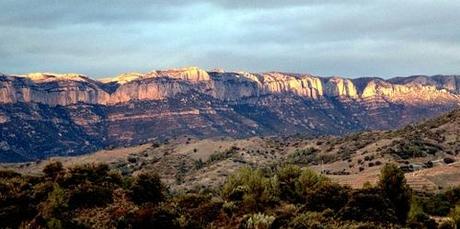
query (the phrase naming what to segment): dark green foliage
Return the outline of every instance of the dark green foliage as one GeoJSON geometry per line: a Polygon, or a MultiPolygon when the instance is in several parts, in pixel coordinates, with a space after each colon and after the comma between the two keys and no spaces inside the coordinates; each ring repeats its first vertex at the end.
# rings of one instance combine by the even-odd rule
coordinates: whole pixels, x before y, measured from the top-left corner
{"type": "Polygon", "coordinates": [[[204,227],[214,220],[220,215],[223,204],[222,200],[213,199],[211,195],[193,194],[184,194],[176,197],[175,201],[177,204],[178,209],[181,213],[187,219],[186,224],[189,225],[194,225],[200,228],[204,227]]]}
{"type": "Polygon", "coordinates": [[[392,147],[387,150],[387,153],[393,154],[398,156],[402,159],[406,159],[420,157],[424,157],[428,155],[433,155],[439,151],[442,151],[442,148],[439,146],[431,143],[424,140],[419,136],[413,136],[403,140],[399,140],[394,142],[392,147]]]}
{"type": "Polygon", "coordinates": [[[222,152],[217,152],[217,151],[210,155],[208,159],[205,163],[206,164],[211,164],[215,162],[224,160],[230,158],[235,155],[238,151],[239,150],[237,147],[233,146],[231,148],[222,152]]]}
{"type": "Polygon", "coordinates": [[[196,160],[194,160],[194,166],[196,170],[198,170],[204,167],[204,162],[200,159],[196,160]]]}
{"type": "Polygon", "coordinates": [[[338,213],[341,219],[348,220],[353,220],[363,222],[375,222],[387,224],[396,223],[398,222],[398,219],[389,199],[386,198],[379,188],[369,188],[367,189],[357,190],[352,193],[349,200],[345,206],[338,213]]]}
{"type": "Polygon", "coordinates": [[[324,160],[329,161],[330,159],[323,155],[322,159],[319,155],[318,156],[319,151],[318,149],[311,147],[304,149],[296,149],[296,151],[290,155],[289,155],[287,160],[289,163],[296,164],[306,164],[317,163],[321,163],[321,160],[324,160]]]}
{"type": "Polygon", "coordinates": [[[121,175],[110,170],[108,166],[97,164],[87,164],[65,169],[58,164],[48,164],[43,176],[32,177],[1,170],[0,185],[0,228],[17,228],[25,224],[29,228],[215,228],[234,228],[239,226],[243,228],[392,228],[397,227],[424,228],[436,228],[436,223],[429,215],[439,215],[448,216],[453,219],[440,224],[446,228],[460,222],[460,188],[452,188],[443,193],[412,198],[402,173],[396,166],[387,165],[382,169],[380,180],[377,186],[353,190],[338,184],[312,170],[293,165],[275,166],[262,169],[244,168],[231,175],[220,189],[214,191],[196,190],[185,193],[179,192],[170,193],[156,174],[147,172],[141,173],[134,177],[121,175]],[[403,218],[408,216],[407,202],[410,198],[411,207],[407,222],[403,218]]]}
{"type": "Polygon", "coordinates": [[[130,197],[132,201],[138,204],[151,203],[155,204],[160,202],[164,200],[165,196],[165,188],[161,181],[159,176],[155,173],[142,173],[136,176],[130,188],[130,197]]]}
{"type": "Polygon", "coordinates": [[[460,228],[460,205],[455,206],[452,210],[451,208],[451,211],[449,215],[449,217],[451,217],[454,222],[455,226],[458,228],[460,228]]]}
{"type": "Polygon", "coordinates": [[[135,229],[140,228],[138,229],[145,228],[179,228],[179,225],[177,221],[177,215],[172,208],[160,207],[155,208],[151,207],[145,207],[147,208],[142,208],[130,213],[123,218],[118,223],[117,228],[131,228],[135,229]]]}
{"type": "Polygon", "coordinates": [[[399,220],[399,223],[404,224],[407,219],[408,213],[410,209],[411,191],[407,184],[405,179],[404,174],[396,165],[392,164],[386,164],[381,171],[378,187],[382,190],[385,195],[391,202],[394,209],[395,213],[399,220]]]}
{"type": "Polygon", "coordinates": [[[456,162],[455,161],[455,159],[451,158],[445,158],[443,159],[444,163],[449,164],[456,162]]]}
{"type": "Polygon", "coordinates": [[[421,212],[414,215],[414,217],[409,220],[408,225],[410,228],[437,229],[438,227],[438,225],[434,219],[430,218],[430,216],[425,213],[421,212]]]}
{"type": "Polygon", "coordinates": [[[349,198],[349,193],[351,192],[350,188],[347,188],[335,183],[325,183],[318,188],[307,195],[306,200],[306,206],[308,210],[315,211],[322,211],[326,209],[331,209],[337,211],[341,209],[347,202],[349,198]]]}
{"type": "Polygon", "coordinates": [[[297,216],[293,218],[289,224],[289,228],[306,228],[304,229],[311,228],[324,228],[324,226],[332,221],[332,219],[328,217],[324,214],[315,212],[305,212],[305,213],[297,215],[297,216]]]}
{"type": "Polygon", "coordinates": [[[15,228],[24,220],[34,216],[37,212],[35,206],[39,200],[36,200],[31,194],[33,186],[40,181],[30,177],[25,176],[9,171],[2,171],[0,179],[0,228],[6,228],[10,227],[15,228]]]}
{"type": "Polygon", "coordinates": [[[60,173],[64,171],[62,163],[59,161],[54,161],[56,162],[51,162],[44,167],[43,172],[45,175],[45,177],[49,178],[54,180],[60,173]]]}
{"type": "Polygon", "coordinates": [[[301,202],[301,197],[298,192],[299,186],[299,178],[302,172],[302,171],[299,166],[289,165],[285,165],[287,166],[280,167],[277,172],[278,180],[279,180],[280,198],[287,201],[294,202],[301,202]]]}
{"type": "Polygon", "coordinates": [[[261,170],[254,170],[250,168],[242,168],[236,173],[228,178],[222,189],[222,194],[225,199],[233,201],[239,201],[242,205],[242,210],[259,210],[272,205],[279,199],[279,189],[277,180],[275,178],[265,177],[261,170]]]}
{"type": "Polygon", "coordinates": [[[89,183],[84,183],[79,185],[69,192],[69,205],[73,209],[81,207],[85,207],[87,208],[97,206],[102,206],[105,204],[112,202],[112,189],[108,187],[101,186],[89,183]]]}
{"type": "Polygon", "coordinates": [[[451,209],[455,208],[456,204],[460,204],[460,187],[451,188],[443,193],[437,193],[437,194],[422,198],[420,201],[424,211],[429,214],[439,216],[444,216],[448,215],[451,209]]]}

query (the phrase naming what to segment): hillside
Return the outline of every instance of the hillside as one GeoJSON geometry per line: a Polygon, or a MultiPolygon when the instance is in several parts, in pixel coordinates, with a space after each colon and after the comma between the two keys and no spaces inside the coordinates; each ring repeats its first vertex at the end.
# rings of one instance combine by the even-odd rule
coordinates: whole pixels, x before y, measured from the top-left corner
{"type": "Polygon", "coordinates": [[[193,67],[184,69],[162,70],[145,73],[128,73],[105,80],[95,80],[80,74],[37,73],[22,75],[0,75],[0,162],[31,161],[57,155],[73,156],[109,148],[142,144],[153,140],[161,142],[171,138],[185,135],[200,139],[219,137],[244,138],[262,136],[289,136],[299,134],[304,136],[343,135],[366,130],[382,130],[393,129],[452,110],[460,105],[460,76],[416,76],[386,80],[378,78],[363,78],[351,79],[340,77],[321,77],[305,74],[272,72],[264,73],[234,72],[209,72],[193,67]]]}
{"type": "MultiPolygon", "coordinates": [[[[165,183],[174,189],[193,189],[220,185],[230,174],[242,167],[271,168],[287,163],[311,168],[328,176],[337,182],[357,188],[368,182],[375,183],[380,169],[384,164],[389,162],[398,164],[406,173],[409,184],[415,189],[421,191],[439,191],[448,187],[460,185],[460,166],[457,162],[460,158],[460,109],[433,119],[392,131],[361,132],[343,137],[322,137],[316,138],[294,137],[255,137],[243,139],[218,138],[201,140],[189,137],[176,138],[162,144],[150,143],[134,147],[113,149],[77,157],[58,157],[50,160],[60,160],[67,166],[85,162],[105,162],[125,174],[134,174],[144,171],[157,171],[165,183]]],[[[21,172],[38,173],[48,161],[37,163],[27,163],[9,165],[21,172]]]]}
{"type": "Polygon", "coordinates": [[[322,228],[434,228],[443,227],[452,228],[459,224],[460,184],[459,141],[460,109],[433,119],[393,131],[364,132],[342,137],[330,137],[310,138],[294,137],[231,139],[221,138],[201,140],[187,137],[174,139],[161,144],[149,143],[133,147],[119,148],[76,157],[56,157],[49,161],[3,165],[0,169],[0,227],[51,228],[55,227],[114,228],[149,228],[153,227],[172,228],[322,228]]]}

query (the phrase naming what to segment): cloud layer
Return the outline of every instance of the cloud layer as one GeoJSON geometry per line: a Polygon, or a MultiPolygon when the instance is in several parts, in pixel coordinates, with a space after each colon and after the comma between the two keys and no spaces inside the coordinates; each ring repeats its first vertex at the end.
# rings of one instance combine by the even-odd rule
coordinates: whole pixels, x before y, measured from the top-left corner
{"type": "Polygon", "coordinates": [[[159,0],[155,1],[139,0],[124,1],[108,0],[81,1],[75,0],[61,1],[57,0],[2,0],[0,4],[0,38],[0,72],[19,73],[42,71],[84,73],[96,78],[131,71],[145,71],[194,65],[207,69],[222,68],[228,70],[306,72],[324,76],[339,75],[352,77],[363,76],[378,76],[385,77],[418,74],[460,74],[460,33],[457,16],[460,9],[460,2],[443,0],[435,1],[419,0],[397,1],[393,0],[379,1],[353,0],[349,1],[329,0],[294,1],[257,0],[245,1],[215,0],[159,0]]]}

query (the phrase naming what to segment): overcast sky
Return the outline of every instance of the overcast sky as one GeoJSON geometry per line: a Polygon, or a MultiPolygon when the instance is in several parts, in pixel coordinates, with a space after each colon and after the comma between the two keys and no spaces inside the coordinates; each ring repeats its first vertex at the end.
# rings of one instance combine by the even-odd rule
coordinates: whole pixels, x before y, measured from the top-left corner
{"type": "Polygon", "coordinates": [[[460,74],[460,1],[434,0],[384,0],[380,1],[362,0],[306,0],[302,1],[286,0],[161,0],[153,1],[131,0],[127,1],[107,0],[0,0],[0,72],[9,73],[43,72],[78,72],[97,78],[133,71],[146,72],[155,69],[164,69],[191,66],[196,66],[206,69],[222,68],[226,70],[259,72],[274,71],[309,73],[322,76],[340,75],[349,77],[368,76],[392,77],[419,74],[460,74]]]}

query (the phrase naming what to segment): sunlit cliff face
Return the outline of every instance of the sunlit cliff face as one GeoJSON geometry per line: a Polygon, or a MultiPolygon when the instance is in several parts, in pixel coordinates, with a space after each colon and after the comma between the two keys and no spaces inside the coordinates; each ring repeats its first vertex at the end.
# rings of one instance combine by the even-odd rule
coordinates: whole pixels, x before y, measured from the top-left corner
{"type": "Polygon", "coordinates": [[[407,100],[407,102],[444,100],[449,101],[460,101],[460,76],[452,76],[418,77],[398,80],[366,79],[364,86],[358,89],[353,80],[340,77],[322,78],[310,75],[273,72],[268,73],[228,72],[207,72],[196,67],[154,71],[146,73],[127,73],[108,79],[97,81],[80,74],[35,73],[18,76],[3,75],[0,79],[0,103],[31,102],[43,103],[50,105],[69,105],[78,103],[99,104],[114,104],[127,102],[133,100],[160,100],[180,94],[186,94],[192,91],[208,95],[221,100],[232,101],[272,94],[290,94],[314,100],[324,97],[334,97],[357,100],[378,97],[384,97],[390,100],[407,100]]]}

